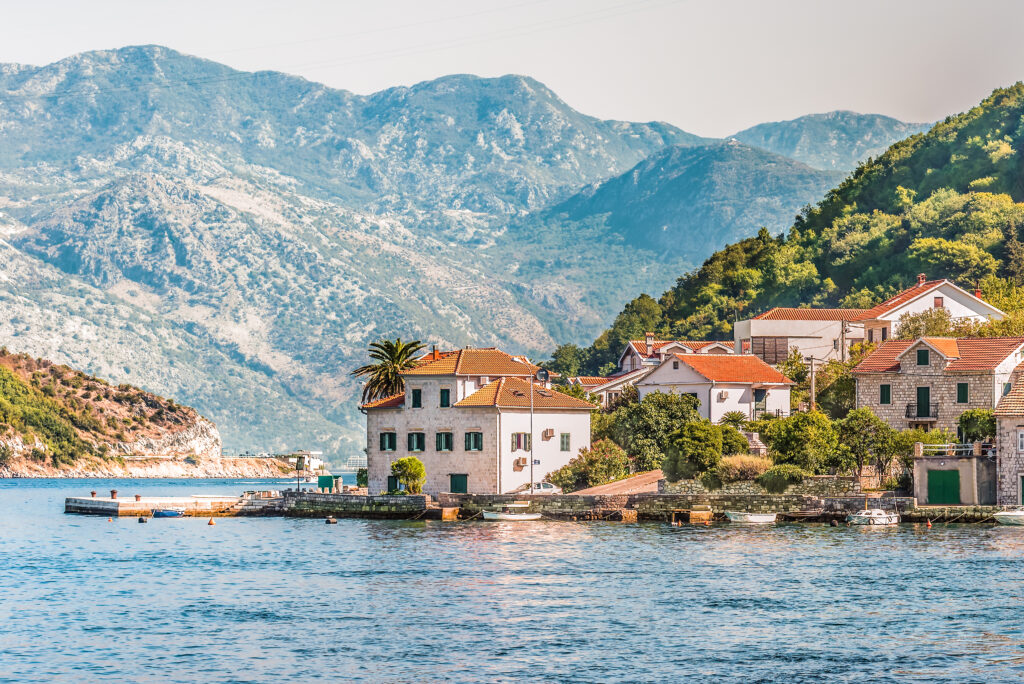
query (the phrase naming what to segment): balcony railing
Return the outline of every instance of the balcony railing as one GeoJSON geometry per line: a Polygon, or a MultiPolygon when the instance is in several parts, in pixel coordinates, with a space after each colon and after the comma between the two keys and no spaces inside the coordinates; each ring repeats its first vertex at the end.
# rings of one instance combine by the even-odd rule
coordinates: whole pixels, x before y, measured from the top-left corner
{"type": "Polygon", "coordinates": [[[938,419],[939,406],[937,403],[925,404],[909,403],[906,407],[906,418],[911,419],[938,419]]]}

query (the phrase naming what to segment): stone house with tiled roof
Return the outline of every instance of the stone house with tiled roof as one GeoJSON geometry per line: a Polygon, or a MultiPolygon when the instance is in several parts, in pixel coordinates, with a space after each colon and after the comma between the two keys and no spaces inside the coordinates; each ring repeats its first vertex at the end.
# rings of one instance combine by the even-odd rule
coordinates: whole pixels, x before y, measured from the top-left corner
{"type": "Polygon", "coordinates": [[[794,383],[777,370],[754,355],[721,355],[675,354],[637,382],[637,388],[641,398],[655,392],[691,395],[697,399],[699,414],[717,424],[727,412],[739,411],[752,420],[765,414],[788,415],[790,408],[790,389],[794,383]]]}
{"type": "Polygon", "coordinates": [[[818,361],[845,360],[849,346],[859,342],[882,343],[896,335],[899,319],[905,314],[915,314],[936,308],[945,308],[953,319],[978,321],[1001,320],[1004,316],[1003,312],[982,300],[980,291],[968,292],[946,279],[929,281],[924,274],[919,274],[915,285],[869,309],[774,308],[747,320],[737,322],[734,326],[734,343],[736,353],[753,353],[769,363],[781,363],[795,347],[806,358],[812,357],[818,361]]]}
{"type": "Polygon", "coordinates": [[[957,430],[959,417],[967,409],[994,409],[1002,396],[1008,392],[1012,383],[1024,370],[1024,338],[940,338],[926,337],[915,340],[888,340],[861,361],[852,371],[856,384],[856,407],[868,407],[895,429],[915,428],[957,430]]]}
{"type": "Polygon", "coordinates": [[[1018,379],[1007,394],[1001,398],[994,412],[996,419],[996,504],[1001,505],[1024,505],[1024,379],[1018,379]]]}
{"type": "Polygon", "coordinates": [[[396,482],[389,481],[391,462],[412,454],[423,462],[427,473],[424,492],[433,495],[443,492],[491,494],[509,492],[530,481],[531,443],[534,480],[539,482],[546,474],[561,467],[590,444],[590,414],[597,407],[532,380],[539,367],[526,360],[495,349],[464,349],[437,355],[404,372],[404,393],[362,405],[367,424],[367,464],[371,494],[396,488],[396,482]],[[531,431],[530,416],[531,392],[533,396],[534,416],[531,431]]]}

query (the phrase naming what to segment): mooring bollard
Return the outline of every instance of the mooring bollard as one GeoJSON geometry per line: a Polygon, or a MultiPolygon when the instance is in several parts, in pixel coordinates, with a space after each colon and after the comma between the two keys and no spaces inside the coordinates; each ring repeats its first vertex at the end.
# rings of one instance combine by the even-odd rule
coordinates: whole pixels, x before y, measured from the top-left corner
{"type": "Polygon", "coordinates": [[[95,498],[97,493],[95,490],[93,490],[89,493],[91,494],[91,498],[95,498]]]}
{"type": "Polygon", "coordinates": [[[118,490],[114,489],[113,488],[110,492],[111,499],[117,499],[117,496],[118,490]]]}
{"type": "Polygon", "coordinates": [[[137,494],[135,494],[135,501],[139,502],[140,500],[141,502],[141,495],[137,494]]]}

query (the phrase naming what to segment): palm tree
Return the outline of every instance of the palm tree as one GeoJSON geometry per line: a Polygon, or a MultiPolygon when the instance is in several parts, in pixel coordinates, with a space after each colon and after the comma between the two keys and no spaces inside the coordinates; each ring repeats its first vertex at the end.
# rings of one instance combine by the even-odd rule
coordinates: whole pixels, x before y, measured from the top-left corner
{"type": "Polygon", "coordinates": [[[425,347],[420,341],[403,342],[400,337],[393,340],[383,339],[369,344],[369,355],[375,362],[358,368],[351,372],[352,376],[368,378],[363,386],[362,399],[363,403],[394,395],[404,391],[404,382],[400,373],[415,366],[415,355],[425,347]]]}

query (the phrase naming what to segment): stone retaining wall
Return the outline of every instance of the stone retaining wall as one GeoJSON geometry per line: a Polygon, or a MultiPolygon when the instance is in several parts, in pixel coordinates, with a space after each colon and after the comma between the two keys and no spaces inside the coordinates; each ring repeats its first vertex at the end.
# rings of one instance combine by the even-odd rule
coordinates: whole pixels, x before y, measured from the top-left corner
{"type": "MultiPolygon", "coordinates": [[[[832,497],[859,496],[862,492],[861,483],[857,477],[826,476],[807,477],[803,482],[791,485],[780,495],[785,496],[801,496],[832,497]]],[[[723,496],[739,495],[744,496],[775,496],[754,481],[742,481],[724,484],[722,488],[715,490],[708,490],[700,480],[682,480],[672,483],[662,479],[659,483],[659,493],[696,495],[705,494],[713,494],[723,496]]]]}
{"type": "MultiPolygon", "coordinates": [[[[370,496],[345,494],[284,491],[283,502],[278,513],[289,517],[348,517],[404,519],[425,514],[431,497],[424,495],[414,495],[396,496],[390,495],[370,496]]],[[[263,514],[274,514],[268,511],[263,514]]]]}

